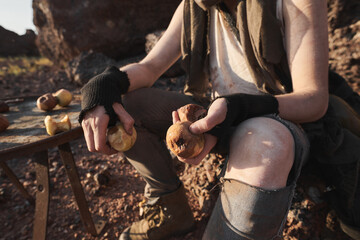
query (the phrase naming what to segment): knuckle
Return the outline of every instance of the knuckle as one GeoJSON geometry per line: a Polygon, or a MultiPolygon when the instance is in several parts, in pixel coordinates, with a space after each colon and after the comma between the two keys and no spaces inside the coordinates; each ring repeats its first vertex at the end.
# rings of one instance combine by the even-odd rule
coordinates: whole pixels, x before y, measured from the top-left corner
{"type": "Polygon", "coordinates": [[[90,125],[88,121],[87,120],[83,120],[81,124],[81,125],[83,129],[88,129],[89,125],[90,125]]]}

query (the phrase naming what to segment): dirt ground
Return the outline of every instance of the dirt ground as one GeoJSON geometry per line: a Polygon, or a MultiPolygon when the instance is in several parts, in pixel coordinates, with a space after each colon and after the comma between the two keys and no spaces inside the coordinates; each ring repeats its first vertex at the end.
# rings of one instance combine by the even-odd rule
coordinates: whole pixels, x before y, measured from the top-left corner
{"type": "MultiPolygon", "coordinates": [[[[141,177],[121,154],[108,156],[88,152],[84,138],[71,142],[72,149],[86,197],[93,215],[94,219],[101,219],[106,221],[106,226],[99,236],[92,236],[86,232],[81,220],[63,164],[56,149],[49,149],[51,191],[47,235],[48,239],[89,239],[94,240],[117,239],[122,231],[134,221],[139,219],[139,209],[138,204],[142,199],[142,194],[145,184],[141,177]]],[[[322,199],[322,194],[326,187],[323,182],[311,173],[311,169],[305,169],[300,179],[284,231],[284,239],[291,240],[300,239],[322,240],[351,239],[341,232],[335,214],[322,199]]],[[[174,238],[170,240],[197,240],[201,238],[217,195],[216,178],[223,160],[221,156],[211,155],[198,166],[185,165],[174,158],[174,163],[179,174],[185,185],[188,198],[196,220],[196,226],[195,230],[182,237],[174,238]]],[[[26,202],[1,169],[0,172],[0,240],[20,240],[31,239],[33,223],[34,206],[26,202]]],[[[45,65],[35,71],[31,72],[24,71],[16,75],[12,74],[6,74],[0,75],[0,89],[1,97],[9,97],[31,95],[41,95],[47,92],[53,92],[61,88],[65,88],[75,93],[79,93],[79,87],[72,83],[66,76],[65,72],[50,65],[45,65]]],[[[33,159],[30,155],[25,158],[14,159],[7,162],[30,193],[35,194],[36,179],[33,159]]],[[[181,79],[161,79],[157,87],[177,91],[181,79]]],[[[21,66],[25,64],[19,59],[4,59],[0,64],[0,69],[6,70],[11,64],[21,66]]],[[[358,88],[358,83],[352,83],[353,88],[358,88]]]]}

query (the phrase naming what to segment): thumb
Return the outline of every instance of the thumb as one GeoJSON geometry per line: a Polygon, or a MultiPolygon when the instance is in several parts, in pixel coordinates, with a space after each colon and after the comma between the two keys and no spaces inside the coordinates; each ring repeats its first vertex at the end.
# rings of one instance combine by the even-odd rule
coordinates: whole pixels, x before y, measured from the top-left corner
{"type": "Polygon", "coordinates": [[[191,124],[189,128],[192,133],[195,134],[199,134],[204,133],[212,129],[217,124],[213,123],[212,124],[211,118],[208,116],[206,116],[206,117],[199,120],[191,124]]]}
{"type": "Polygon", "coordinates": [[[217,125],[221,123],[225,120],[227,110],[226,101],[222,99],[218,99],[211,105],[208,111],[208,114],[203,118],[191,124],[189,128],[192,133],[197,134],[205,133],[205,132],[209,131],[217,125]]]}
{"type": "Polygon", "coordinates": [[[113,106],[113,108],[118,117],[120,121],[124,126],[125,131],[129,134],[132,135],[133,127],[135,121],[134,120],[129,113],[127,113],[123,106],[119,103],[114,103],[113,106]]]}

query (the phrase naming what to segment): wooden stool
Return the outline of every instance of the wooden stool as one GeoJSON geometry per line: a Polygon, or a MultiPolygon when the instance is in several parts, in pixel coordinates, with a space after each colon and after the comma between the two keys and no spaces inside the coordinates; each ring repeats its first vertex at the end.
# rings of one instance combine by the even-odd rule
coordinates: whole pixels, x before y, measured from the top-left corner
{"type": "Polygon", "coordinates": [[[100,220],[94,224],[78,174],[76,166],[70,146],[70,142],[84,136],[77,119],[80,109],[80,97],[76,95],[70,105],[64,108],[58,106],[50,112],[44,112],[36,108],[37,96],[12,99],[1,99],[9,101],[10,111],[3,114],[9,121],[10,125],[8,129],[0,133],[0,166],[27,201],[35,205],[35,215],[33,229],[33,240],[46,239],[46,234],[48,213],[50,196],[49,182],[49,168],[48,149],[57,147],[64,165],[80,214],[83,223],[87,231],[94,236],[99,235],[105,225],[105,221],[100,220]],[[29,194],[16,176],[6,163],[6,160],[22,157],[33,155],[35,166],[37,186],[35,199],[29,194]],[[45,115],[50,115],[55,119],[59,119],[66,114],[70,117],[73,128],[69,131],[50,136],[46,132],[44,121],[45,115]]]}

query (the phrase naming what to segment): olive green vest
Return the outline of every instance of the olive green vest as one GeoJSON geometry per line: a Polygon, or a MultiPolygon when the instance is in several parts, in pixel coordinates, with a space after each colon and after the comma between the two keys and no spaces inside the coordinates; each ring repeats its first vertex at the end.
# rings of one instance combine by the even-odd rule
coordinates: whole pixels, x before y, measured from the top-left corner
{"type": "MultiPolygon", "coordinates": [[[[280,94],[292,91],[292,87],[289,69],[283,44],[280,21],[276,18],[276,0],[239,0],[237,8],[237,20],[236,25],[239,36],[237,36],[244,50],[246,61],[252,76],[259,90],[272,94],[280,94]]],[[[210,51],[209,36],[208,32],[209,28],[209,12],[202,9],[196,4],[194,0],[185,0],[184,5],[184,10],[181,45],[183,69],[187,72],[188,76],[184,90],[185,94],[192,95],[197,98],[201,98],[206,95],[209,85],[209,81],[208,60],[210,51]]]]}

